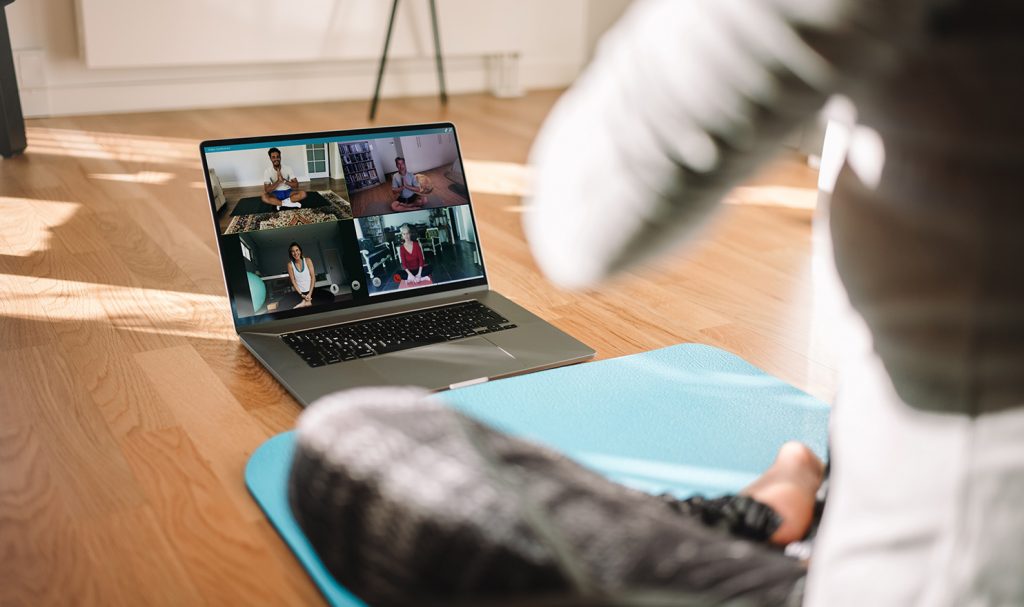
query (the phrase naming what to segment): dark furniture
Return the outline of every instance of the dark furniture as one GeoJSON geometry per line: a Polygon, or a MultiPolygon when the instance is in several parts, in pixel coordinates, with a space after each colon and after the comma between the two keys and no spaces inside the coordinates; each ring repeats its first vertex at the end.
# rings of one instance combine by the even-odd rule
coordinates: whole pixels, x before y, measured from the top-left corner
{"type": "Polygon", "coordinates": [[[345,178],[349,193],[377,186],[382,182],[378,175],[377,168],[372,157],[369,141],[347,143],[338,143],[345,178]]]}
{"type": "Polygon", "coordinates": [[[22,112],[13,59],[13,54],[5,9],[13,0],[0,0],[0,157],[9,158],[24,151],[27,143],[24,120],[22,112]]]}

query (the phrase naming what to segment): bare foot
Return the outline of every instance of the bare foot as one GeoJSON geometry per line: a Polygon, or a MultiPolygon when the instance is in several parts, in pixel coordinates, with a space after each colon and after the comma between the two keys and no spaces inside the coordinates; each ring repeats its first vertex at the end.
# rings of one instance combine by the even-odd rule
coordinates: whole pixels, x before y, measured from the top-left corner
{"type": "Polygon", "coordinates": [[[759,478],[741,492],[773,508],[784,520],[769,540],[776,544],[784,545],[802,538],[808,531],[812,522],[816,493],[822,482],[824,471],[823,463],[807,446],[797,442],[787,442],[781,448],[774,462],[759,478]]]}

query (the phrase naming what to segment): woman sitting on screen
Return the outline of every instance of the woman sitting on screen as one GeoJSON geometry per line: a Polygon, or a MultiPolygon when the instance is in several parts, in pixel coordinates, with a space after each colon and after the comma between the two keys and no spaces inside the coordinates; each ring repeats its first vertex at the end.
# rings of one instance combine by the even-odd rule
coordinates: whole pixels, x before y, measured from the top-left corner
{"type": "Polygon", "coordinates": [[[301,245],[293,241],[289,247],[289,254],[288,273],[294,290],[302,299],[293,309],[310,306],[313,296],[313,287],[315,283],[315,274],[312,260],[308,257],[303,257],[301,245]]]}
{"type": "Polygon", "coordinates": [[[417,283],[427,280],[432,270],[425,262],[424,254],[419,243],[412,235],[412,227],[408,224],[403,224],[400,229],[403,242],[399,249],[401,265],[406,275],[405,280],[409,283],[417,283]]]}

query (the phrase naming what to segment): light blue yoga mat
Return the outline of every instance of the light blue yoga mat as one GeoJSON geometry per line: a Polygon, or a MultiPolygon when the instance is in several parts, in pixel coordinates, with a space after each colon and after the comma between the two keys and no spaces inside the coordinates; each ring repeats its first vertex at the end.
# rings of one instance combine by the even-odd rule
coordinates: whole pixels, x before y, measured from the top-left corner
{"type": "MultiPolygon", "coordinates": [[[[685,497],[697,492],[712,495],[741,490],[773,461],[777,449],[788,440],[800,440],[822,457],[826,456],[828,405],[753,366],[733,354],[709,346],[684,344],[641,354],[572,366],[481,384],[439,394],[438,398],[481,420],[506,431],[553,447],[612,479],[652,493],[670,492],[685,497]]],[[[294,443],[292,431],[269,439],[251,455],[245,474],[249,490],[331,604],[340,607],[363,607],[364,603],[341,587],[322,565],[292,516],[287,501],[286,485],[294,443]]]]}

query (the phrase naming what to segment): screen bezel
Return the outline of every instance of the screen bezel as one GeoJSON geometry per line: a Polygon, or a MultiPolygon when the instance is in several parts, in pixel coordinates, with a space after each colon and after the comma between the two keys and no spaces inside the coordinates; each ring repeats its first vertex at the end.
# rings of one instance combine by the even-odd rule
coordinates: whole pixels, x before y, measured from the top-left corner
{"type": "MultiPolygon", "coordinates": [[[[281,320],[290,320],[346,310],[356,311],[366,307],[389,302],[406,302],[422,297],[446,292],[488,286],[487,268],[479,229],[470,191],[457,130],[452,122],[388,126],[328,131],[282,134],[201,141],[199,147],[211,215],[225,288],[236,330],[243,327],[249,328],[281,320]],[[357,137],[378,138],[382,135],[391,134],[395,136],[415,136],[415,132],[450,128],[455,141],[457,158],[461,166],[466,187],[467,204],[477,241],[483,275],[479,277],[412,289],[407,292],[386,293],[298,310],[270,312],[256,316],[239,317],[225,262],[225,257],[231,244],[220,231],[207,161],[207,148],[248,144],[267,144],[304,141],[322,143],[324,139],[340,137],[357,137]]],[[[354,218],[348,221],[355,222],[358,218],[354,218]]]]}

